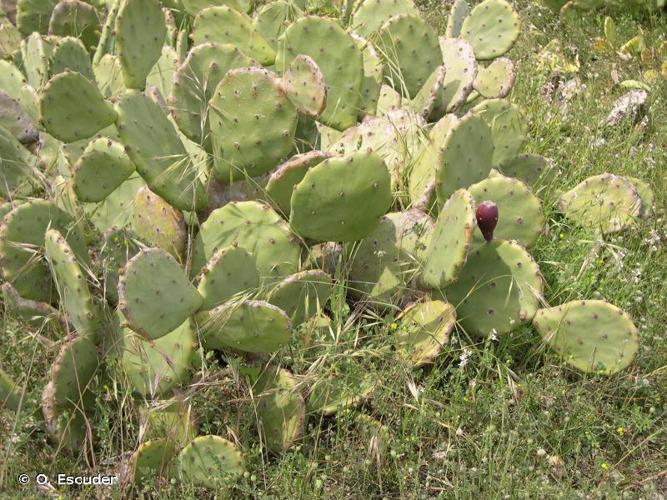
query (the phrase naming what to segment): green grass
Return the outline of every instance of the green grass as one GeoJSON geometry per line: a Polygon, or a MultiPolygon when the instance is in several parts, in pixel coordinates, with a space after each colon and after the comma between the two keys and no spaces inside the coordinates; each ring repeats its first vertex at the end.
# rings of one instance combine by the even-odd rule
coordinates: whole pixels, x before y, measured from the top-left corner
{"type": "MultiPolygon", "coordinates": [[[[526,149],[553,158],[561,173],[541,195],[549,227],[532,252],[546,277],[545,301],[553,305],[573,299],[603,298],[628,311],[640,329],[641,348],[632,367],[609,378],[582,374],[564,364],[542,344],[538,335],[526,326],[496,341],[473,342],[458,333],[433,366],[411,372],[379,348],[393,318],[366,317],[363,329],[346,328],[351,311],[340,288],[332,301],[334,331],[337,335],[335,354],[344,357],[364,352],[371,361],[367,367],[379,383],[372,399],[359,409],[384,423],[390,434],[379,453],[369,452],[369,440],[354,424],[355,411],[324,419],[309,418],[303,442],[280,457],[267,457],[261,450],[250,407],[238,380],[216,378],[218,360],[209,356],[202,371],[206,385],[193,394],[192,403],[202,433],[236,436],[244,448],[249,473],[236,484],[235,497],[318,498],[460,498],[573,497],[577,496],[657,498],[667,491],[667,337],[667,249],[665,245],[665,183],[667,175],[667,86],[664,81],[652,86],[649,127],[642,131],[625,127],[609,131],[600,126],[615,99],[625,91],[614,84],[610,73],[615,66],[622,79],[640,79],[645,68],[636,61],[623,62],[612,51],[594,52],[592,40],[602,34],[603,13],[587,15],[580,24],[565,26],[536,2],[523,1],[518,4],[524,23],[522,36],[510,55],[517,63],[518,77],[511,99],[525,109],[531,137],[526,149]],[[571,188],[586,177],[607,171],[647,179],[656,193],[657,215],[630,231],[600,241],[573,226],[552,209],[557,192],[571,188]],[[536,67],[536,53],[555,37],[578,48],[582,93],[571,100],[565,114],[540,95],[549,75],[536,67]]],[[[112,473],[122,458],[136,448],[137,407],[108,379],[97,400],[99,418],[93,423],[97,437],[95,463],[60,452],[48,443],[38,418],[25,411],[16,418],[10,413],[0,413],[0,495],[21,496],[36,490],[17,486],[18,473],[112,473]]],[[[0,365],[25,387],[24,409],[38,408],[43,382],[54,354],[35,340],[32,329],[5,316],[0,352],[0,365]]],[[[641,28],[651,44],[667,38],[665,19],[634,18],[616,12],[620,40],[630,39],[641,28]]],[[[144,485],[144,490],[166,498],[190,497],[196,493],[185,485],[170,483],[144,485]]],[[[285,361],[301,373],[318,353],[295,353],[285,361]]],[[[443,32],[442,6],[432,2],[424,6],[431,21],[443,32]]],[[[93,490],[61,490],[65,496],[93,497],[93,490]]],[[[49,325],[39,333],[55,339],[49,325]]]]}

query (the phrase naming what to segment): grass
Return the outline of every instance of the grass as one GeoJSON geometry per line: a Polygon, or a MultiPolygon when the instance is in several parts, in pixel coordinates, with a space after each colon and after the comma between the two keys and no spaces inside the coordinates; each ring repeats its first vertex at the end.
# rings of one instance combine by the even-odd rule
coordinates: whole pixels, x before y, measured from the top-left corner
{"type": "MultiPolygon", "coordinates": [[[[202,369],[207,384],[194,393],[192,403],[201,432],[234,437],[243,445],[249,472],[234,485],[233,497],[300,498],[413,498],[622,497],[660,498],[667,490],[667,430],[665,414],[667,395],[667,255],[664,212],[667,153],[667,85],[663,81],[652,86],[649,127],[608,130],[600,125],[616,99],[624,92],[611,79],[614,67],[622,79],[640,79],[644,69],[636,60],[624,62],[612,51],[594,51],[593,38],[601,36],[604,12],[588,15],[578,23],[565,26],[537,2],[518,2],[524,24],[522,36],[509,56],[516,61],[518,77],[511,99],[524,108],[531,135],[525,150],[551,157],[560,170],[555,182],[541,194],[549,228],[533,250],[547,283],[545,297],[549,305],[582,298],[603,298],[627,310],[641,330],[641,348],[631,368],[611,377],[584,375],[569,367],[543,346],[538,335],[527,326],[494,341],[473,342],[458,333],[434,365],[421,370],[408,370],[380,348],[393,318],[364,317],[364,328],[346,329],[350,315],[365,314],[350,307],[340,287],[331,302],[336,348],[331,355],[347,358],[364,352],[372,361],[366,368],[378,383],[373,398],[358,409],[324,419],[309,418],[303,442],[280,457],[267,457],[261,450],[250,405],[238,379],[216,380],[220,360],[208,355],[202,369]],[[655,191],[658,214],[633,230],[599,240],[569,224],[552,208],[556,196],[589,176],[607,171],[646,179],[655,191]],[[560,38],[565,46],[576,46],[582,66],[577,76],[585,87],[564,112],[540,94],[550,75],[537,67],[537,53],[551,38],[560,38]],[[357,428],[355,417],[361,410],[386,425],[388,436],[380,446],[357,428]]],[[[33,339],[34,329],[5,316],[0,353],[0,365],[25,388],[24,412],[17,416],[0,412],[0,495],[12,497],[35,493],[34,485],[19,488],[16,478],[21,473],[108,473],[136,447],[137,405],[122,395],[115,380],[106,380],[97,400],[95,463],[54,449],[30,409],[38,408],[43,382],[54,354],[33,339]]],[[[615,13],[620,39],[628,40],[641,28],[652,45],[667,38],[665,21],[648,16],[633,18],[620,11],[615,13]]],[[[176,482],[150,483],[126,493],[177,498],[207,495],[176,482]]],[[[60,489],[65,497],[120,496],[119,490],[60,489]]],[[[295,352],[284,361],[302,374],[317,353],[295,352]]],[[[443,32],[442,5],[432,2],[422,5],[431,22],[443,32]]],[[[49,324],[39,333],[56,339],[49,324]]]]}

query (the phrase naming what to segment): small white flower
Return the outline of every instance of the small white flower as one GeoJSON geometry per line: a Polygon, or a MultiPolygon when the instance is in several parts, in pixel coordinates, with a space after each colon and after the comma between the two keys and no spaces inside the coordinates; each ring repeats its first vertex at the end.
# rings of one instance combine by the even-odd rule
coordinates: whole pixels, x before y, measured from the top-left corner
{"type": "Polygon", "coordinates": [[[468,363],[470,357],[472,353],[469,349],[464,349],[460,356],[460,362],[459,366],[460,368],[464,368],[468,363]]]}
{"type": "Polygon", "coordinates": [[[490,337],[492,341],[497,341],[498,339],[498,333],[496,329],[494,328],[493,327],[490,337]]]}

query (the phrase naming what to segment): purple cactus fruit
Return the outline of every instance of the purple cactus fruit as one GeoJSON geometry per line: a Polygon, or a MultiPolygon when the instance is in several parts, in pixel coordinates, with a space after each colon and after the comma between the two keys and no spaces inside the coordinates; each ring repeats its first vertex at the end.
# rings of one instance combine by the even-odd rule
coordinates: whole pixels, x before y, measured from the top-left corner
{"type": "Polygon", "coordinates": [[[497,224],[499,214],[497,205],[491,201],[484,201],[478,205],[476,212],[476,217],[478,226],[485,240],[489,243],[493,238],[493,234],[497,224]]]}

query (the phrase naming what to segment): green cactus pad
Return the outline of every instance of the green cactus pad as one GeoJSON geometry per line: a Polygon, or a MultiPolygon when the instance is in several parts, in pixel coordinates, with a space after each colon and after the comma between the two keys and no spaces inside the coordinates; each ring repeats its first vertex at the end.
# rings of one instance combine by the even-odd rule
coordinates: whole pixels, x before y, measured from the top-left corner
{"type": "Polygon", "coordinates": [[[255,256],[240,246],[229,246],[217,250],[201,272],[198,285],[198,290],[204,301],[200,309],[204,311],[212,309],[245,292],[250,293],[256,292],[259,286],[260,277],[257,270],[255,256]]]}
{"type": "Polygon", "coordinates": [[[35,167],[37,163],[37,158],[32,155],[7,129],[0,127],[0,197],[12,199],[16,196],[22,196],[29,195],[33,190],[33,185],[35,180],[35,167]]]}
{"type": "Polygon", "coordinates": [[[502,57],[497,59],[487,66],[479,68],[474,84],[474,88],[483,98],[503,98],[507,96],[513,87],[515,79],[514,63],[508,58],[502,57]]]}
{"type": "Polygon", "coordinates": [[[216,87],[230,69],[253,66],[254,62],[234,46],[211,43],[204,43],[194,47],[189,53],[183,64],[179,66],[173,79],[173,86],[171,90],[170,105],[172,114],[181,131],[190,139],[196,143],[206,145],[210,150],[209,126],[208,121],[208,102],[213,97],[216,87]]]}
{"type": "Polygon", "coordinates": [[[9,375],[0,368],[0,411],[6,408],[13,411],[17,411],[19,408],[21,400],[21,391],[17,384],[13,381],[9,375]]]}
{"type": "Polygon", "coordinates": [[[476,225],[475,210],[475,202],[471,194],[463,188],[453,193],[444,205],[438,217],[429,243],[426,250],[421,278],[423,284],[433,289],[442,288],[455,281],[459,275],[466,261],[466,255],[471,244],[476,225]]]}
{"type": "Polygon", "coordinates": [[[255,256],[260,277],[262,282],[284,277],[297,271],[299,264],[301,249],[297,239],[290,231],[288,226],[276,212],[267,205],[254,201],[233,202],[213,211],[207,220],[201,225],[200,230],[194,241],[192,260],[192,272],[197,273],[212,257],[217,249],[233,245],[239,246],[255,256]]]}
{"type": "Polygon", "coordinates": [[[120,60],[123,78],[125,85],[128,89],[145,89],[146,79],[151,70],[162,54],[162,49],[166,35],[165,17],[158,0],[123,0],[115,21],[115,35],[116,49],[120,60]]]}
{"type": "Polygon", "coordinates": [[[444,113],[444,109],[442,105],[442,94],[445,72],[444,66],[439,66],[431,75],[427,80],[414,98],[407,103],[407,107],[426,119],[430,117],[436,108],[440,108],[437,112],[441,117],[444,113]]]}
{"type": "Polygon", "coordinates": [[[57,3],[57,0],[17,0],[16,5],[17,9],[16,16],[16,25],[23,36],[28,36],[35,32],[42,34],[47,34],[50,19],[53,10],[57,3]]]}
{"type": "Polygon", "coordinates": [[[491,59],[501,56],[510,49],[518,37],[520,28],[519,17],[510,4],[504,0],[484,0],[483,2],[475,6],[462,23],[460,37],[472,45],[477,59],[491,59]]]}
{"type": "Polygon", "coordinates": [[[161,108],[148,97],[137,91],[130,91],[124,95],[117,104],[118,119],[117,128],[128,155],[152,191],[160,196],[173,206],[182,210],[198,210],[206,206],[206,194],[197,169],[193,167],[191,158],[188,154],[173,124],[161,108]]]}
{"type": "Polygon", "coordinates": [[[236,446],[229,441],[219,436],[208,435],[197,437],[182,450],[178,456],[178,470],[181,480],[187,483],[207,487],[213,489],[218,489],[244,472],[245,468],[243,456],[236,446]]]}
{"type": "Polygon", "coordinates": [[[181,0],[182,5],[186,12],[193,16],[195,16],[201,11],[207,8],[215,6],[227,6],[234,9],[239,12],[247,12],[249,8],[249,0],[181,0]]]}
{"type": "Polygon", "coordinates": [[[167,477],[171,476],[172,462],[178,452],[175,443],[167,439],[160,439],[158,438],[144,442],[139,447],[132,455],[131,462],[133,480],[136,484],[143,485],[152,478],[161,477],[167,477]]]}
{"type": "Polygon", "coordinates": [[[180,261],[185,251],[187,236],[187,232],[183,213],[169,205],[166,201],[156,195],[145,186],[136,192],[133,202],[133,208],[132,229],[139,238],[151,246],[163,249],[180,261]]]}
{"type": "Polygon", "coordinates": [[[166,108],[165,100],[169,95],[173,86],[173,80],[179,64],[178,55],[175,50],[170,46],[163,46],[160,57],[147,76],[146,81],[147,94],[152,95],[159,95],[161,107],[166,108]]]}
{"type": "Polygon", "coordinates": [[[138,189],[146,185],[143,179],[135,172],[116,189],[109,194],[101,203],[89,203],[83,204],[83,210],[97,229],[103,232],[115,228],[124,228],[130,225],[133,213],[132,201],[138,189]]]}
{"type": "Polygon", "coordinates": [[[120,65],[119,57],[109,54],[101,58],[99,62],[93,67],[95,78],[102,95],[106,98],[115,97],[125,92],[125,88],[122,76],[122,71],[120,65]]]}
{"type": "Polygon", "coordinates": [[[42,396],[42,409],[48,433],[62,446],[74,450],[79,450],[88,437],[85,425],[85,412],[91,408],[91,391],[93,380],[98,368],[99,360],[95,344],[90,338],[77,336],[71,338],[63,344],[51,368],[51,379],[44,389],[42,396]]]}
{"type": "Polygon", "coordinates": [[[413,206],[427,210],[430,210],[433,201],[436,175],[443,162],[443,151],[441,147],[450,130],[459,121],[455,114],[447,114],[436,123],[429,132],[428,137],[424,138],[422,147],[409,173],[408,180],[408,193],[413,206]]]}
{"type": "Polygon", "coordinates": [[[256,412],[264,445],[270,452],[278,454],[287,450],[302,437],[305,423],[305,403],[294,376],[286,370],[282,369],[273,370],[269,368],[260,378],[254,388],[257,399],[256,412]]]}
{"type": "Polygon", "coordinates": [[[52,229],[45,232],[45,252],[49,262],[51,271],[60,296],[60,305],[71,324],[79,335],[87,335],[95,338],[101,326],[100,310],[91,294],[87,281],[87,270],[82,268],[70,246],[58,230],[52,229]]]}
{"type": "Polygon", "coordinates": [[[267,301],[283,310],[290,318],[293,324],[298,326],[320,311],[325,308],[333,289],[331,277],[325,272],[320,270],[309,270],[297,273],[286,278],[275,286],[268,295],[267,301]]]}
{"type": "Polygon", "coordinates": [[[0,60],[0,89],[11,98],[18,103],[23,111],[36,125],[39,115],[37,104],[37,100],[34,89],[28,85],[26,79],[16,66],[10,62],[5,60],[0,60]]]}
{"type": "Polygon", "coordinates": [[[214,174],[220,182],[230,182],[245,175],[256,176],[266,173],[272,169],[291,153],[294,147],[294,134],[297,123],[297,111],[284,94],[277,79],[269,72],[260,68],[242,68],[229,71],[218,86],[211,101],[209,114],[214,154],[214,174]]]}
{"type": "Polygon", "coordinates": [[[253,25],[252,19],[245,14],[227,6],[208,7],[200,12],[195,19],[191,35],[194,45],[209,43],[230,44],[236,46],[246,55],[256,60],[263,65],[268,66],[274,63],[276,56],[276,52],[257,30],[253,25]]]}
{"type": "Polygon", "coordinates": [[[280,38],[276,63],[276,67],[279,72],[284,72],[296,57],[301,54],[310,56],[320,68],[327,86],[327,106],[318,120],[331,127],[342,131],[356,123],[361,102],[361,91],[363,75],[363,56],[354,39],[333,19],[306,16],[299,19],[289,26],[280,38]]]}
{"type": "Polygon", "coordinates": [[[253,23],[255,28],[273,49],[277,51],[279,38],[293,17],[293,7],[290,2],[280,0],[267,3],[257,10],[253,23]]]}
{"type": "Polygon", "coordinates": [[[148,339],[157,339],[169,333],[180,325],[201,306],[203,299],[189,282],[183,271],[174,258],[163,250],[158,249],[143,250],[129,261],[120,276],[119,283],[119,306],[127,320],[130,328],[148,339]]]}
{"type": "Polygon", "coordinates": [[[335,363],[330,363],[324,367],[323,372],[311,386],[307,401],[307,409],[309,413],[332,415],[347,409],[356,407],[371,396],[378,382],[377,376],[359,363],[351,360],[342,360],[335,363]]]}
{"type": "MultiPolygon", "coordinates": [[[[486,201],[491,201],[497,203],[499,214],[498,223],[494,232],[494,238],[504,240],[515,240],[524,246],[529,247],[535,243],[543,229],[545,221],[540,201],[530,190],[526,185],[517,179],[503,176],[499,174],[471,186],[468,191],[473,195],[476,205],[486,201]]],[[[481,231],[474,231],[474,243],[483,243],[484,241],[481,231]]]]}
{"type": "Polygon", "coordinates": [[[144,397],[152,398],[158,395],[162,395],[188,380],[192,356],[195,351],[195,343],[196,337],[193,327],[192,320],[188,318],[179,326],[172,331],[157,339],[149,341],[138,335],[128,328],[123,328],[122,335],[122,343],[121,368],[133,390],[144,397]]]}
{"type": "Polygon", "coordinates": [[[379,224],[360,244],[356,251],[349,274],[350,292],[353,296],[362,297],[378,307],[383,307],[394,304],[398,304],[408,291],[419,269],[431,236],[433,221],[424,212],[414,209],[404,212],[391,213],[382,217],[379,224]]]}
{"type": "Polygon", "coordinates": [[[501,172],[507,176],[517,178],[528,185],[537,192],[542,188],[550,184],[555,178],[557,173],[557,169],[551,161],[544,157],[536,154],[523,153],[513,158],[505,161],[500,168],[501,172]]]}
{"type": "Polygon", "coordinates": [[[571,190],[561,195],[558,200],[558,207],[567,217],[579,225],[587,229],[600,232],[604,234],[619,231],[631,224],[641,213],[642,203],[635,186],[624,177],[606,173],[587,178],[571,190]]]}
{"type": "MultiPolygon", "coordinates": [[[[39,139],[39,132],[34,123],[32,118],[25,111],[19,102],[3,91],[0,91],[0,127],[5,130],[1,132],[4,137],[6,131],[13,136],[22,144],[35,144],[39,139]]],[[[2,158],[6,158],[3,153],[2,158]]]]}
{"type": "Polygon", "coordinates": [[[439,202],[444,202],[455,191],[460,188],[465,188],[487,177],[491,169],[494,153],[492,130],[481,117],[469,114],[463,117],[452,126],[442,145],[443,162],[436,175],[436,191],[439,202]]]}
{"type": "Polygon", "coordinates": [[[492,133],[492,143],[494,148],[493,159],[493,167],[501,167],[506,162],[516,157],[521,151],[527,139],[527,120],[518,106],[503,99],[489,99],[481,102],[472,109],[471,113],[482,118],[490,128],[492,133]]]}
{"type": "Polygon", "coordinates": [[[392,202],[390,175],[384,162],[379,156],[370,151],[355,153],[342,158],[331,158],[310,169],[299,184],[295,187],[291,200],[290,224],[296,233],[304,237],[321,241],[355,241],[364,237],[376,227],[380,218],[389,208],[392,202]]]}
{"type": "Polygon", "coordinates": [[[45,87],[39,103],[41,121],[47,132],[63,142],[72,142],[90,137],[99,131],[115,122],[117,116],[112,106],[106,103],[96,86],[79,73],[66,71],[53,77],[45,87]]]}
{"type": "Polygon", "coordinates": [[[97,44],[99,37],[100,23],[97,12],[94,6],[79,0],[62,0],[53,9],[49,23],[49,34],[66,37],[69,36],[79,38],[87,49],[94,48],[97,44]]]}
{"type": "Polygon", "coordinates": [[[167,439],[181,448],[191,441],[197,435],[197,425],[194,418],[192,405],[184,400],[181,395],[169,400],[160,400],[148,406],[139,407],[141,429],[145,430],[140,437],[142,442],[155,439],[167,439]]]}
{"type": "Polygon", "coordinates": [[[265,301],[249,300],[230,301],[209,311],[197,314],[197,320],[202,336],[201,341],[205,349],[230,350],[253,353],[272,353],[289,343],[291,336],[291,323],[286,313],[279,308],[265,301]]]}
{"type": "Polygon", "coordinates": [[[402,100],[402,96],[390,86],[383,84],[382,83],[376,109],[376,116],[385,116],[390,112],[399,110],[401,108],[402,100]]]}
{"type": "Polygon", "coordinates": [[[463,23],[465,19],[470,13],[471,8],[467,0],[455,0],[451,7],[447,23],[445,34],[446,38],[457,38],[460,36],[463,23]]]}
{"type": "Polygon", "coordinates": [[[294,106],[302,113],[308,116],[315,117],[319,116],[324,110],[326,106],[327,96],[327,87],[320,69],[311,57],[304,55],[298,55],[288,66],[281,80],[281,87],[294,106]]]}
{"type": "Polygon", "coordinates": [[[33,33],[21,42],[21,61],[28,83],[36,90],[40,89],[48,80],[49,75],[48,66],[50,56],[53,49],[53,44],[37,33],[33,33]]]}
{"type": "Polygon", "coordinates": [[[360,116],[366,115],[376,115],[378,100],[380,96],[384,72],[384,66],[381,58],[372,42],[363,38],[355,33],[351,33],[351,35],[362,52],[363,64],[363,76],[361,88],[361,95],[362,97],[360,105],[361,111],[360,116]]]}
{"type": "Polygon", "coordinates": [[[631,364],[639,348],[639,333],[629,316],[624,311],[613,305],[601,300],[583,300],[569,302],[555,307],[538,310],[533,319],[533,325],[549,346],[553,349],[569,364],[582,371],[609,375],[624,369],[631,364]]]}
{"type": "Polygon", "coordinates": [[[432,362],[439,354],[443,346],[449,342],[449,336],[456,323],[456,315],[454,306],[444,302],[435,300],[411,305],[404,310],[396,320],[399,326],[395,336],[397,352],[400,357],[411,362],[416,368],[432,362]]]}
{"type": "Polygon", "coordinates": [[[316,166],[332,155],[321,151],[311,151],[307,153],[296,155],[280,165],[276,169],[271,175],[266,186],[266,190],[271,200],[280,210],[285,216],[289,216],[290,210],[291,197],[295,186],[301,181],[311,167],[316,166]]]}
{"type": "Polygon", "coordinates": [[[60,209],[50,202],[43,200],[31,200],[16,207],[3,218],[0,224],[0,263],[4,280],[12,284],[22,297],[42,302],[50,302],[52,298],[52,282],[49,270],[40,255],[44,245],[44,234],[48,228],[58,229],[66,238],[76,255],[84,264],[88,265],[88,256],[85,240],[70,215],[60,209]]]}
{"type": "Polygon", "coordinates": [[[406,97],[414,98],[430,76],[442,62],[442,56],[439,48],[437,36],[431,27],[417,14],[405,14],[392,17],[382,27],[379,34],[378,47],[385,61],[385,77],[389,79],[393,88],[406,97]]]}
{"type": "Polygon", "coordinates": [[[418,15],[419,11],[411,0],[363,0],[359,5],[357,9],[354,13],[350,24],[352,29],[356,32],[365,37],[369,37],[381,29],[384,23],[393,17],[399,15],[418,15]]]}
{"type": "Polygon", "coordinates": [[[79,200],[86,202],[97,202],[102,201],[121,185],[134,171],[135,167],[126,154],[122,145],[105,137],[100,137],[91,141],[74,165],[72,178],[73,182],[73,188],[79,200]]]}
{"type": "Polygon", "coordinates": [[[93,83],[95,80],[92,64],[87,50],[79,39],[72,37],[65,37],[59,41],[58,45],[54,49],[49,62],[49,73],[50,77],[63,72],[67,70],[80,73],[93,83]]]}
{"type": "Polygon", "coordinates": [[[462,105],[466,100],[472,91],[477,74],[478,68],[474,52],[472,46],[465,41],[457,38],[449,38],[439,37],[439,43],[445,68],[445,78],[443,84],[443,106],[447,112],[452,112],[462,105]]]}
{"type": "Polygon", "coordinates": [[[366,151],[371,150],[383,159],[391,174],[392,190],[400,194],[407,168],[412,164],[421,146],[421,141],[426,124],[423,117],[407,109],[399,109],[394,111],[390,111],[384,115],[368,119],[355,127],[348,129],[338,141],[329,148],[332,152],[342,155],[348,155],[358,151],[366,151]]]}
{"type": "Polygon", "coordinates": [[[498,240],[480,245],[470,252],[457,282],[446,290],[447,297],[452,304],[456,305],[458,322],[469,335],[484,336],[508,333],[522,324],[530,321],[539,307],[543,284],[538,266],[524,248],[516,242],[498,240]]]}

